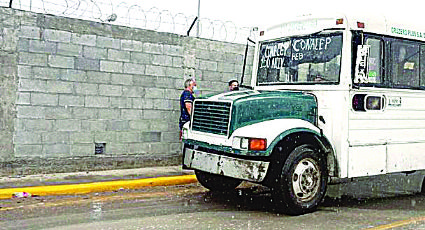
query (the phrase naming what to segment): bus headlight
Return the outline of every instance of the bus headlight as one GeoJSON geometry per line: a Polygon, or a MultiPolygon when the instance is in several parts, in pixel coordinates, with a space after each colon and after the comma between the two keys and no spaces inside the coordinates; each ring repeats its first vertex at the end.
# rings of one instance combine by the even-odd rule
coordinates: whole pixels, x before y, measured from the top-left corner
{"type": "Polygon", "coordinates": [[[241,138],[240,147],[242,149],[248,149],[249,145],[249,139],[247,138],[241,138]]]}
{"type": "Polygon", "coordinates": [[[232,145],[232,147],[236,149],[247,150],[262,151],[266,150],[267,146],[267,140],[263,138],[256,138],[238,137],[234,137],[232,145]]]}

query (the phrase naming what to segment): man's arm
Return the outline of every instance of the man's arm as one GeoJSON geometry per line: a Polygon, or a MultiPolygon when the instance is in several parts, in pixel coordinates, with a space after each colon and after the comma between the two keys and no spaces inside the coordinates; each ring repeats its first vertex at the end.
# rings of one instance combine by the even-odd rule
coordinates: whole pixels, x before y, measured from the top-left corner
{"type": "Polygon", "coordinates": [[[190,102],[185,102],[185,106],[189,114],[190,115],[191,115],[192,103],[190,102]]]}

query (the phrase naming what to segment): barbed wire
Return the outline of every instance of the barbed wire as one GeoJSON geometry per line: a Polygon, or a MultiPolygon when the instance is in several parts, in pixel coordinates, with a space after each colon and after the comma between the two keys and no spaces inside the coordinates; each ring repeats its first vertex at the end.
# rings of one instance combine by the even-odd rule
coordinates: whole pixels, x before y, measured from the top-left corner
{"type": "MultiPolygon", "coordinates": [[[[137,4],[132,4],[127,1],[118,2],[111,0],[13,0],[12,8],[40,13],[103,22],[107,23],[163,32],[168,32],[177,34],[186,35],[196,17],[194,16],[187,16],[182,13],[172,13],[171,11],[154,7],[148,9],[144,8],[137,4]]],[[[253,37],[252,28],[246,27],[239,27],[230,21],[224,21],[205,18],[198,18],[199,28],[198,37],[215,40],[239,43],[245,43],[248,37],[253,37]]],[[[0,0],[0,6],[8,7],[12,0],[0,0]]],[[[195,35],[196,31],[191,33],[195,35]]]]}

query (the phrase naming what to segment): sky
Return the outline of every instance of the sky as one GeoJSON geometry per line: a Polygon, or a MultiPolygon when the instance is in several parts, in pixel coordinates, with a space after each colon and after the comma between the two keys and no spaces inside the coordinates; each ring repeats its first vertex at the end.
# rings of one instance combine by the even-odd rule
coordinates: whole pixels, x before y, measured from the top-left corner
{"type": "MultiPolygon", "coordinates": [[[[265,26],[275,24],[281,21],[305,14],[321,12],[358,12],[363,11],[371,14],[388,15],[405,15],[423,20],[423,2],[419,0],[390,1],[376,0],[296,0],[289,1],[287,0],[263,0],[257,1],[235,0],[200,0],[200,12],[201,18],[206,18],[224,21],[231,21],[240,27],[265,26]]],[[[183,13],[188,16],[192,15],[196,16],[198,9],[198,0],[137,0],[137,4],[149,7],[154,6],[160,9],[166,9],[172,12],[183,13]]]]}
{"type": "MultiPolygon", "coordinates": [[[[234,23],[239,27],[269,26],[300,15],[321,12],[349,12],[364,11],[371,14],[388,15],[403,15],[417,18],[423,21],[423,4],[422,0],[400,0],[396,1],[384,0],[260,0],[256,1],[238,0],[14,0],[13,3],[16,7],[23,4],[41,7],[49,4],[50,6],[55,5],[59,8],[62,8],[58,6],[74,5],[87,6],[93,3],[100,5],[106,13],[113,4],[116,8],[117,5],[128,6],[137,5],[145,10],[155,7],[161,11],[166,10],[174,15],[181,13],[189,17],[195,17],[198,13],[198,3],[200,3],[200,16],[211,20],[230,21],[234,23]]],[[[9,0],[0,0],[3,5],[8,5],[9,0]]]]}
{"type": "MultiPolygon", "coordinates": [[[[97,20],[106,21],[110,15],[116,14],[118,19],[111,23],[179,34],[186,34],[193,20],[198,15],[198,3],[200,3],[200,16],[203,21],[200,36],[204,38],[234,42],[246,42],[246,37],[251,36],[250,28],[257,27],[261,30],[302,15],[311,14],[351,13],[361,12],[373,15],[395,17],[407,17],[414,19],[425,24],[422,0],[401,0],[395,1],[385,0],[261,0],[257,1],[237,0],[13,0],[14,7],[38,12],[57,13],[45,11],[43,7],[66,13],[65,16],[81,18],[88,20],[97,20]],[[185,16],[177,17],[178,13],[185,16]],[[155,11],[148,11],[154,7],[155,11]],[[74,11],[74,7],[79,9],[74,11]]],[[[3,5],[8,5],[10,0],[0,0],[3,5]]],[[[194,27],[191,36],[195,35],[196,27],[194,27]]]]}

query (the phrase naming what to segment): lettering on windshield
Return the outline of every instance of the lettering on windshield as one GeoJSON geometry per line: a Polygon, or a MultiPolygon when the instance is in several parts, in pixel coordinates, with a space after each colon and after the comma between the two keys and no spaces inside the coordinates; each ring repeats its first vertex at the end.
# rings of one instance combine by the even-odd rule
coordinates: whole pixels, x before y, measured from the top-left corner
{"type": "Polygon", "coordinates": [[[280,40],[276,40],[262,43],[259,50],[259,59],[257,73],[258,82],[261,84],[266,83],[300,83],[335,82],[339,79],[340,60],[342,47],[342,36],[339,32],[333,34],[315,35],[299,37],[294,37],[280,40]]]}
{"type": "Polygon", "coordinates": [[[285,41],[287,42],[277,42],[269,44],[266,45],[262,47],[263,52],[262,53],[260,61],[260,68],[265,68],[280,69],[284,67],[285,60],[284,58],[285,54],[289,47],[289,41],[285,41]]]}
{"type": "Polygon", "coordinates": [[[332,53],[341,51],[339,47],[341,45],[340,38],[336,38],[337,42],[333,42],[333,37],[319,37],[317,38],[295,38],[291,40],[266,43],[261,46],[259,68],[276,69],[282,69],[288,66],[289,62],[298,63],[308,62],[314,60],[319,61],[329,56],[335,56],[332,53]]]}
{"type": "Polygon", "coordinates": [[[293,41],[292,44],[293,50],[295,51],[292,55],[291,59],[294,60],[302,60],[304,56],[302,51],[318,51],[327,50],[329,45],[332,41],[333,40],[329,37],[325,37],[327,38],[322,38],[302,39],[298,39],[293,41]]]}

